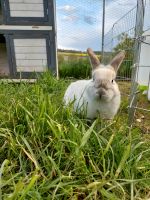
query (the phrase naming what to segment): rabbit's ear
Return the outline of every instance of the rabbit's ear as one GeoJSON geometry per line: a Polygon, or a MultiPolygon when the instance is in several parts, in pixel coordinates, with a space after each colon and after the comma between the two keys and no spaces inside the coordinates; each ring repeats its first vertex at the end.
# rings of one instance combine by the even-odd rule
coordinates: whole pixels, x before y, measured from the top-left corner
{"type": "Polygon", "coordinates": [[[90,59],[91,64],[93,69],[96,69],[100,64],[100,62],[97,56],[96,56],[91,48],[88,48],[87,51],[88,54],[90,59]]]}
{"type": "Polygon", "coordinates": [[[122,62],[125,57],[125,51],[122,51],[120,52],[114,57],[110,63],[110,64],[114,69],[117,74],[117,72],[122,62]]]}

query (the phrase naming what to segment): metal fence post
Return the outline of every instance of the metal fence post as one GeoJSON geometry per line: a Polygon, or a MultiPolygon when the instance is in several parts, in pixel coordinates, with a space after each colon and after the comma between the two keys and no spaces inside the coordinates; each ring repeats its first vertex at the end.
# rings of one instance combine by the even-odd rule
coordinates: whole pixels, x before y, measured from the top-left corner
{"type": "Polygon", "coordinates": [[[105,27],[105,0],[103,0],[103,13],[102,26],[102,59],[104,56],[104,41],[105,27]]]}
{"type": "Polygon", "coordinates": [[[140,55],[141,43],[138,39],[142,34],[143,29],[144,17],[144,0],[138,0],[137,3],[136,23],[135,32],[135,36],[136,42],[135,40],[134,55],[134,59],[133,63],[134,65],[132,69],[132,73],[131,82],[132,80],[131,86],[131,90],[129,102],[129,115],[128,122],[129,126],[132,126],[136,109],[137,103],[137,94],[138,87],[137,78],[139,67],[139,59],[140,55]]]}

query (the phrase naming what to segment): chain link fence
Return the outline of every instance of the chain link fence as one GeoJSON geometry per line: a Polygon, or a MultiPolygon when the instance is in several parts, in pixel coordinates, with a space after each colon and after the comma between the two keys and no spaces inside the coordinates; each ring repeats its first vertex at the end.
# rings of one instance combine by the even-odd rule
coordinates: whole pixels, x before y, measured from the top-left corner
{"type": "MultiPolygon", "coordinates": [[[[134,45],[135,41],[134,40],[135,34],[136,16],[137,6],[133,4],[134,6],[126,13],[119,19],[115,22],[113,24],[111,29],[105,34],[104,39],[104,54],[103,61],[104,63],[108,63],[112,57],[116,54],[121,50],[125,50],[126,52],[126,57],[123,63],[121,68],[119,69],[117,79],[122,80],[131,80],[131,67],[133,64],[134,49],[134,45]]],[[[120,2],[121,3],[122,2],[122,5],[126,6],[126,1],[117,1],[118,3],[120,2]]],[[[106,26],[107,24],[107,17],[106,19],[106,26]]]]}
{"type": "Polygon", "coordinates": [[[57,22],[58,32],[57,37],[58,35],[58,49],[65,50],[87,51],[86,50],[88,46],[89,46],[95,50],[96,51],[100,51],[101,45],[101,23],[102,13],[101,8],[102,2],[98,0],[77,0],[75,1],[71,0],[59,1],[61,0],[56,0],[57,18],[57,22]]]}
{"type": "MultiPolygon", "coordinates": [[[[103,1],[97,0],[79,0],[75,1],[71,0],[59,1],[61,0],[56,0],[57,26],[58,58],[59,72],[67,75],[67,71],[71,69],[70,64],[73,68],[77,68],[81,64],[77,62],[87,58],[86,49],[90,46],[100,57],[101,53],[102,22],[103,12],[103,1]],[[67,65],[69,65],[67,69],[66,68],[67,65]],[[66,71],[64,73],[64,68],[66,71]]],[[[112,1],[108,0],[105,0],[106,4],[105,10],[106,14],[105,19],[105,32],[109,32],[105,35],[104,48],[104,57],[103,62],[107,64],[110,60],[113,55],[121,49],[123,48],[128,52],[122,68],[120,70],[118,74],[118,79],[123,79],[130,80],[131,76],[131,68],[133,57],[133,52],[132,50],[134,41],[130,40],[134,36],[134,32],[136,17],[136,0],[132,0],[132,2],[128,0],[116,0],[112,1]],[[110,30],[110,28],[113,24],[113,26],[110,30]]],[[[84,76],[90,75],[90,69],[86,67],[84,76]]],[[[77,78],[77,74],[73,74],[75,70],[72,70],[68,76],[72,75],[77,78]]],[[[88,65],[88,59],[85,64],[88,65]]],[[[85,65],[82,61],[81,65],[85,65]]]]}
{"type": "MultiPolygon", "coordinates": [[[[103,29],[105,33],[104,38],[104,42],[101,43],[102,33],[103,1],[97,0],[79,0],[75,1],[71,0],[63,0],[65,1],[56,0],[57,26],[58,50],[58,57],[60,73],[64,69],[63,73],[68,77],[72,76],[79,79],[78,74],[82,77],[88,77],[90,74],[89,60],[87,59],[86,48],[91,47],[99,56],[103,54],[102,62],[107,65],[115,54],[116,55],[120,50],[126,50],[126,56],[118,73],[117,78],[122,94],[129,99],[129,124],[132,125],[135,120],[133,119],[138,119],[139,121],[145,117],[150,120],[150,116],[143,112],[150,112],[150,105],[145,97],[141,96],[141,89],[143,85],[140,84],[140,80],[146,80],[142,75],[144,69],[146,77],[149,76],[150,70],[150,57],[148,53],[150,49],[150,1],[148,0],[105,0],[105,18],[104,25],[105,29],[103,29]],[[146,46],[147,44],[146,51],[143,55],[143,49],[146,46]],[[101,52],[101,46],[104,51],[105,52],[101,52]],[[147,63],[141,61],[146,59],[147,63]],[[67,73],[70,69],[70,74],[67,73]],[[77,74],[76,77],[75,70],[77,74]]],[[[146,86],[147,90],[150,82],[150,77],[144,86],[146,86]]]]}
{"type": "Polygon", "coordinates": [[[102,1],[96,0],[66,0],[62,1],[60,0],[56,0],[57,29],[58,53],[58,61],[59,71],[60,77],[85,78],[89,77],[91,73],[90,64],[87,55],[86,51],[89,46],[100,56],[101,40],[101,32],[102,12],[101,8],[102,4],[102,1]]]}
{"type": "Polygon", "coordinates": [[[149,98],[150,90],[150,59],[149,55],[150,49],[150,23],[149,19],[150,15],[150,1],[148,0],[143,1],[139,0],[138,1],[137,8],[136,29],[135,28],[136,32],[135,39],[136,37],[135,48],[136,50],[134,56],[134,63],[132,73],[132,77],[131,92],[130,96],[129,113],[129,125],[133,125],[136,120],[139,124],[142,130],[146,133],[150,133],[150,123],[149,125],[150,117],[150,102],[148,102],[148,100],[150,101],[150,96],[149,98]]]}
{"type": "MultiPolygon", "coordinates": [[[[121,50],[126,50],[126,56],[124,61],[120,69],[119,69],[117,78],[121,89],[122,95],[125,95],[125,97],[129,97],[129,125],[131,126],[139,123],[139,126],[146,132],[150,132],[150,123],[149,125],[150,117],[150,104],[147,99],[148,89],[150,94],[150,59],[149,55],[150,49],[150,0],[137,0],[134,6],[120,18],[112,24],[111,30],[108,30],[104,37],[104,53],[103,62],[106,63],[110,61],[112,57],[116,54],[121,50]],[[147,94],[143,97],[143,90],[147,94]]],[[[116,1],[119,5],[119,2],[125,5],[128,1],[116,1]]],[[[106,16],[105,27],[108,24],[107,19],[107,11],[106,16]]]]}

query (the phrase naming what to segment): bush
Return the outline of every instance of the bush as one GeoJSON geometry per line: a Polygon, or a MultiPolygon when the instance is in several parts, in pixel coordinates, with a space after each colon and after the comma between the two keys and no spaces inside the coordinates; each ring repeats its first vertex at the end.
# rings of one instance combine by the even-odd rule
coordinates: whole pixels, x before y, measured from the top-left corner
{"type": "Polygon", "coordinates": [[[118,71],[118,74],[116,74],[120,77],[129,78],[131,78],[132,69],[131,68],[133,61],[131,60],[125,60],[122,64],[118,71]]]}

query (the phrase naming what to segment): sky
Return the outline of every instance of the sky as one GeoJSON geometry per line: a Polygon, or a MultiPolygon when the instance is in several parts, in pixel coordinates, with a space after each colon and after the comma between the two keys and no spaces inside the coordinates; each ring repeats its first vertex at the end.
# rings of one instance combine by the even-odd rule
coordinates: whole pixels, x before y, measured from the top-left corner
{"type": "MultiPolygon", "coordinates": [[[[71,49],[85,51],[89,47],[90,47],[97,51],[101,50],[102,25],[102,10],[103,0],[56,0],[56,6],[57,28],[57,34],[58,48],[65,49],[71,49]]],[[[109,31],[115,22],[131,9],[136,6],[137,0],[106,0],[106,6],[105,29],[105,34],[109,31]]],[[[128,27],[134,24],[135,16],[131,16],[127,23],[123,22],[121,27],[117,27],[119,31],[128,27]]]]}

